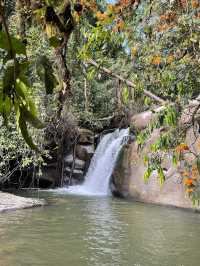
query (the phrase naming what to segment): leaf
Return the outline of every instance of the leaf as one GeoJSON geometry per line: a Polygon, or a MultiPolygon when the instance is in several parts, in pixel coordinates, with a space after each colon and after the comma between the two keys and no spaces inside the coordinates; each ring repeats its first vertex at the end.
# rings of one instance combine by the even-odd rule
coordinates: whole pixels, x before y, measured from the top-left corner
{"type": "Polygon", "coordinates": [[[37,109],[35,104],[31,99],[27,99],[29,100],[27,101],[29,109],[32,114],[37,117],[37,109]]]}
{"type": "Polygon", "coordinates": [[[123,101],[126,105],[128,103],[129,97],[129,89],[126,87],[124,87],[122,93],[123,101]]]}
{"type": "Polygon", "coordinates": [[[2,115],[3,111],[3,93],[0,93],[0,112],[2,115]]]}
{"type": "Polygon", "coordinates": [[[89,80],[93,80],[96,74],[96,70],[97,69],[93,68],[87,72],[87,79],[89,80]]]}
{"type": "Polygon", "coordinates": [[[53,90],[56,86],[58,82],[54,74],[54,70],[52,66],[52,63],[45,55],[40,58],[40,59],[37,66],[37,73],[40,78],[45,84],[46,94],[52,94],[53,92],[53,90]]]}
{"type": "Polygon", "coordinates": [[[22,117],[23,115],[23,119],[28,122],[34,127],[38,129],[43,129],[45,126],[37,117],[24,106],[20,106],[20,113],[22,117]]]}
{"type": "Polygon", "coordinates": [[[15,81],[14,76],[15,78],[14,71],[14,66],[12,65],[13,66],[9,66],[5,69],[3,79],[3,86],[5,93],[10,92],[8,91],[12,88],[12,84],[13,85],[15,81]]]}
{"type": "Polygon", "coordinates": [[[44,71],[44,79],[46,91],[46,94],[52,94],[53,92],[54,86],[55,88],[55,78],[53,72],[52,73],[51,69],[45,68],[44,71]]]}
{"type": "Polygon", "coordinates": [[[172,158],[172,162],[175,167],[177,164],[177,158],[176,154],[173,154],[172,158]]]}
{"type": "Polygon", "coordinates": [[[143,178],[146,183],[149,179],[153,171],[152,168],[148,167],[145,173],[144,174],[143,178]]]}
{"type": "Polygon", "coordinates": [[[28,132],[26,121],[24,119],[22,114],[20,114],[19,119],[19,127],[21,131],[21,133],[25,141],[31,149],[35,150],[39,150],[38,149],[35,144],[34,144],[32,139],[28,132]]]}
{"type": "Polygon", "coordinates": [[[159,55],[155,55],[155,57],[154,55],[151,61],[151,62],[153,65],[157,65],[157,66],[161,64],[161,56],[159,55]]]}
{"type": "Polygon", "coordinates": [[[20,40],[14,37],[11,38],[12,44],[12,45],[16,54],[21,54],[26,55],[26,47],[24,43],[20,40]]]}
{"type": "Polygon", "coordinates": [[[148,155],[145,154],[143,160],[145,165],[149,162],[149,158],[148,155]]]}
{"type": "Polygon", "coordinates": [[[7,117],[10,115],[11,109],[11,100],[9,96],[7,95],[6,95],[4,103],[4,110],[7,117]]]}
{"type": "MultiPolygon", "coordinates": [[[[22,54],[26,55],[26,47],[24,43],[20,40],[16,38],[11,36],[11,40],[12,48],[16,54],[22,54]]],[[[10,46],[8,38],[6,33],[2,31],[0,31],[0,48],[8,51],[9,53],[11,48],[10,46]]]]}
{"type": "Polygon", "coordinates": [[[16,89],[17,95],[24,99],[26,98],[25,95],[27,94],[27,90],[26,86],[22,81],[18,79],[16,83],[16,89]]]}
{"type": "Polygon", "coordinates": [[[197,163],[197,168],[200,175],[200,158],[198,156],[197,163]]]}
{"type": "Polygon", "coordinates": [[[58,47],[60,43],[59,39],[55,36],[53,36],[49,38],[49,42],[50,46],[55,47],[53,48],[57,48],[58,47]]]}
{"type": "Polygon", "coordinates": [[[163,185],[165,180],[165,176],[162,168],[160,167],[158,168],[158,172],[160,183],[160,185],[163,185]]]}
{"type": "Polygon", "coordinates": [[[16,98],[15,97],[14,104],[14,109],[15,113],[16,121],[17,130],[19,130],[19,121],[20,113],[19,104],[16,98]]]}
{"type": "MultiPolygon", "coordinates": [[[[28,82],[25,80],[24,79],[24,72],[27,71],[28,63],[17,63],[14,69],[14,61],[13,63],[11,60],[12,64],[7,66],[4,72],[3,81],[3,86],[5,91],[9,91],[12,87],[14,84],[16,79],[16,84],[20,84],[18,85],[22,88],[18,90],[22,90],[25,95],[27,91],[27,90],[25,87],[28,82]],[[24,84],[24,85],[20,83],[23,82],[24,84]]],[[[25,97],[21,95],[20,95],[23,92],[19,92],[19,94],[23,99],[25,97]]]]}

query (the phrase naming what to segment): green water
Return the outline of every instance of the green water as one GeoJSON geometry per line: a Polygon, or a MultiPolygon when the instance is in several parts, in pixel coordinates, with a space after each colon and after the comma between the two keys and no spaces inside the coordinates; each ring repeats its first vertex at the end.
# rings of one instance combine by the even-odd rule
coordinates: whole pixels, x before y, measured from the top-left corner
{"type": "Polygon", "coordinates": [[[42,196],[47,197],[51,205],[46,207],[6,213],[0,215],[0,266],[76,266],[160,266],[200,266],[200,214],[162,207],[147,205],[109,198],[94,198],[64,195],[57,195],[52,193],[48,193],[42,196]]]}

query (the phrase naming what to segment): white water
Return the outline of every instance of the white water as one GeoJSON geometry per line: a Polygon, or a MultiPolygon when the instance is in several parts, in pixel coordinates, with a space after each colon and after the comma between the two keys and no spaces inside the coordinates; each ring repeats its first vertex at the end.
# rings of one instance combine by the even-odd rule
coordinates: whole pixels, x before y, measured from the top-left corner
{"type": "Polygon", "coordinates": [[[59,189],[60,192],[67,192],[75,194],[92,195],[109,195],[110,193],[109,186],[109,182],[119,153],[124,144],[129,133],[129,129],[124,129],[120,130],[118,129],[112,133],[104,135],[97,148],[93,157],[91,161],[90,166],[86,175],[84,183],[81,185],[71,186],[67,188],[59,189]]]}

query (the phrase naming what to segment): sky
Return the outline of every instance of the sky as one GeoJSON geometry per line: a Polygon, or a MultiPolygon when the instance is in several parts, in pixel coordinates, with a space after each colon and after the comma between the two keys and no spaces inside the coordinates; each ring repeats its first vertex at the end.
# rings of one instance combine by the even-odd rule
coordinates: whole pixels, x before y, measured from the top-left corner
{"type": "Polygon", "coordinates": [[[108,3],[115,3],[117,1],[115,0],[107,0],[108,3]]]}

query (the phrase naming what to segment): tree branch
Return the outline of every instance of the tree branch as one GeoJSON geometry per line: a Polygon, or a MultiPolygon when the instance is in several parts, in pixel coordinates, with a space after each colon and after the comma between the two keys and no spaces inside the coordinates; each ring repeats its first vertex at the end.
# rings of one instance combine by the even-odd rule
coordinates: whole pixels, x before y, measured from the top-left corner
{"type": "MultiPolygon", "coordinates": [[[[137,86],[131,81],[127,80],[123,77],[122,76],[112,72],[110,69],[106,68],[101,66],[93,60],[91,59],[89,59],[86,63],[92,65],[96,67],[101,71],[102,71],[115,78],[116,78],[124,83],[129,87],[135,88],[137,86]]],[[[163,105],[167,103],[167,102],[158,96],[149,91],[145,89],[143,91],[145,95],[162,104],[163,105]]]]}

